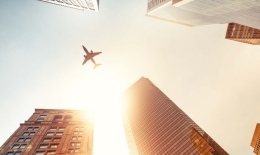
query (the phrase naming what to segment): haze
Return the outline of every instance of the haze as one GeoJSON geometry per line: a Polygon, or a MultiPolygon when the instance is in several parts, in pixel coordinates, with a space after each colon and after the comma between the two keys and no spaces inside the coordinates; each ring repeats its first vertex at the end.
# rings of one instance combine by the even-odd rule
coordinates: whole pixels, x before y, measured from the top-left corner
{"type": "Polygon", "coordinates": [[[120,118],[118,105],[105,99],[111,96],[118,96],[133,83],[143,76],[148,78],[157,86],[187,114],[221,146],[231,155],[253,155],[253,149],[250,144],[256,124],[260,121],[259,111],[260,107],[260,47],[224,39],[226,30],[228,24],[189,27],[145,17],[147,0],[100,0],[100,12],[82,11],[45,3],[35,0],[1,0],[0,5],[0,112],[1,129],[6,129],[0,132],[0,145],[33,113],[35,108],[63,109],[70,108],[74,109],[95,108],[98,112],[98,120],[95,128],[94,155],[112,154],[117,155],[128,154],[120,118]],[[93,64],[89,62],[82,66],[84,52],[82,45],[95,52],[102,51],[103,53],[95,58],[95,62],[103,64],[93,71],[93,64]]]}

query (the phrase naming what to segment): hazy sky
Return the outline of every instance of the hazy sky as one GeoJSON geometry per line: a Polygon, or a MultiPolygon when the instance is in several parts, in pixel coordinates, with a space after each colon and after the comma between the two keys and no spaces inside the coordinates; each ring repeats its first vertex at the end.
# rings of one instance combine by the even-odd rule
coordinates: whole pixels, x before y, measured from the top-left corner
{"type": "Polygon", "coordinates": [[[118,155],[127,154],[122,127],[117,125],[120,120],[119,115],[110,112],[112,103],[107,103],[104,98],[122,92],[142,76],[147,77],[169,97],[220,145],[231,155],[253,155],[253,149],[250,144],[256,124],[260,121],[260,47],[224,39],[226,30],[227,24],[195,27],[189,27],[145,17],[147,0],[100,0],[100,12],[81,11],[33,0],[1,0],[0,5],[0,122],[5,130],[0,132],[0,146],[17,129],[19,125],[29,118],[36,108],[67,108],[80,109],[89,107],[99,98],[103,105],[98,105],[102,114],[97,121],[95,136],[101,144],[110,146],[104,149],[95,145],[94,155],[103,155],[102,150],[108,154],[118,155]],[[95,60],[103,65],[93,70],[93,64],[89,62],[82,66],[84,52],[82,48],[82,44],[94,51],[103,51],[101,55],[97,56],[95,60]]]}

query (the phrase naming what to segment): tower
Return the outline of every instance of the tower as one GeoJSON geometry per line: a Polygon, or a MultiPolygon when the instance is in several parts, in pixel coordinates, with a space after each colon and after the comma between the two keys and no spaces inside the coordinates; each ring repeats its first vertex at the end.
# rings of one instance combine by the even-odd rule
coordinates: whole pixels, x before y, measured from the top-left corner
{"type": "Polygon", "coordinates": [[[23,123],[21,123],[19,128],[12,134],[0,148],[0,154],[3,155],[67,155],[73,153],[77,155],[92,155],[93,141],[93,120],[89,117],[85,111],[77,110],[48,109],[35,109],[35,111],[29,119],[23,123]]]}
{"type": "Polygon", "coordinates": [[[253,152],[258,155],[259,153],[260,155],[260,124],[259,122],[256,126],[253,136],[251,143],[251,145],[254,149],[254,151],[253,152]]]}
{"type": "Polygon", "coordinates": [[[228,155],[228,153],[221,147],[203,130],[171,100],[147,78],[142,77],[125,91],[123,94],[123,121],[128,147],[131,155],[191,155],[228,155]]]}

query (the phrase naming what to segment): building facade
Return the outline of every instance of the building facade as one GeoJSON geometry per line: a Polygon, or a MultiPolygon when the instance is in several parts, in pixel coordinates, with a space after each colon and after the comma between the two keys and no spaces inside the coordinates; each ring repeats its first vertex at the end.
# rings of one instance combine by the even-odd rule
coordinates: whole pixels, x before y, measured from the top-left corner
{"type": "Polygon", "coordinates": [[[214,24],[237,23],[258,29],[260,29],[260,1],[258,0],[214,0],[148,0],[148,4],[147,11],[146,15],[150,17],[178,23],[183,24],[189,26],[194,26],[214,24]]]}
{"type": "Polygon", "coordinates": [[[29,119],[23,123],[21,123],[19,128],[12,134],[0,148],[0,154],[3,155],[67,155],[73,154],[78,155],[92,155],[94,126],[93,125],[93,120],[89,117],[85,111],[75,110],[49,109],[36,109],[35,111],[29,119]]]}
{"type": "Polygon", "coordinates": [[[38,0],[40,1],[49,3],[58,5],[62,6],[76,9],[84,11],[85,10],[96,11],[96,13],[99,9],[99,0],[38,0]]]}
{"type": "Polygon", "coordinates": [[[147,78],[142,77],[123,93],[122,110],[123,108],[123,121],[126,137],[130,154],[133,155],[228,155],[228,153],[221,147],[186,114],[147,78]]]}
{"type": "Polygon", "coordinates": [[[259,122],[256,126],[253,136],[251,143],[251,145],[254,149],[254,151],[253,151],[256,155],[260,155],[260,124],[259,122]]]}
{"type": "Polygon", "coordinates": [[[235,23],[229,23],[228,26],[226,35],[226,39],[228,39],[240,42],[256,45],[260,45],[260,31],[259,29],[255,29],[251,27],[246,26],[235,23]]]}

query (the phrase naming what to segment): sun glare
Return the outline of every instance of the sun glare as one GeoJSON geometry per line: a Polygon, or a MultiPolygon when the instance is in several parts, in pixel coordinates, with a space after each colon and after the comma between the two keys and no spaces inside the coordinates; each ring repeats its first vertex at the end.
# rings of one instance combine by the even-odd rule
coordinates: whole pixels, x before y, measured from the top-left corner
{"type": "Polygon", "coordinates": [[[102,155],[106,154],[121,155],[128,155],[127,147],[122,124],[120,109],[120,96],[124,88],[122,86],[123,80],[118,77],[114,74],[108,71],[103,71],[98,70],[89,75],[88,75],[87,79],[79,83],[80,84],[76,87],[71,99],[72,107],[88,111],[88,115],[94,117],[94,147],[93,155],[102,155]]]}

